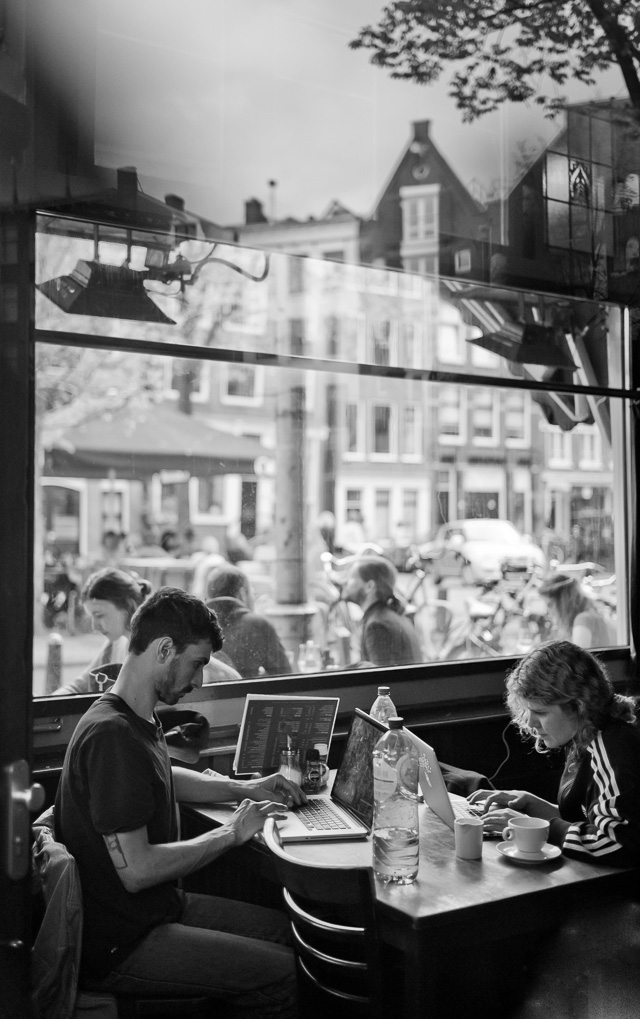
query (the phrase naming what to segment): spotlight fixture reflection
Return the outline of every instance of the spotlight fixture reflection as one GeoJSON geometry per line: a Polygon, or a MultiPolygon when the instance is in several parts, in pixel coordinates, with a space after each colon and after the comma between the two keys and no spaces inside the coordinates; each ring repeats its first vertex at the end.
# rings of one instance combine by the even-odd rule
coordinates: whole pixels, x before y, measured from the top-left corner
{"type": "Polygon", "coordinates": [[[79,260],[72,272],[37,285],[39,291],[63,310],[71,314],[175,324],[175,320],[165,315],[149,296],[143,285],[148,273],[133,270],[126,266],[116,266],[95,261],[79,260]]]}
{"type": "Polygon", "coordinates": [[[466,341],[502,356],[516,365],[540,365],[551,368],[559,368],[575,372],[576,366],[569,354],[562,331],[558,327],[534,323],[519,324],[506,322],[498,330],[466,341]]]}
{"type": "Polygon", "coordinates": [[[513,360],[520,364],[535,364],[553,368],[559,368],[576,371],[576,366],[568,352],[562,349],[566,344],[563,334],[557,327],[535,323],[526,323],[523,328],[521,341],[513,360]]]}

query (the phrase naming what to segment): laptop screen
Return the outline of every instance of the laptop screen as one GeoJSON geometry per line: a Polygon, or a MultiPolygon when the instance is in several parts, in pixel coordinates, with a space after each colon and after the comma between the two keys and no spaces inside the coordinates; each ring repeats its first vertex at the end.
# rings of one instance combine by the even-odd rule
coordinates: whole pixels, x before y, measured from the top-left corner
{"type": "Polygon", "coordinates": [[[361,710],[356,708],[351,724],[342,758],[334,782],[331,796],[334,801],[351,811],[370,830],[373,822],[373,771],[372,754],[377,741],[389,728],[361,710]]]}

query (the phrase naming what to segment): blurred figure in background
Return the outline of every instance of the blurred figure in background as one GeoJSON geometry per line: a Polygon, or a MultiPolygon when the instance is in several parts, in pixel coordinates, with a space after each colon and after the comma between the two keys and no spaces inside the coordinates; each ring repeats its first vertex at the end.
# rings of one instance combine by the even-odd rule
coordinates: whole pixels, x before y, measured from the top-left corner
{"type": "Polygon", "coordinates": [[[178,557],[182,548],[182,542],[180,537],[176,531],[172,529],[167,529],[162,534],[160,538],[160,545],[166,555],[176,557],[178,557]]]}
{"type": "Polygon", "coordinates": [[[215,613],[221,628],[224,640],[223,651],[244,679],[263,675],[282,675],[291,673],[291,665],[274,627],[267,619],[253,611],[253,595],[248,577],[238,567],[228,565],[215,568],[209,575],[206,604],[215,613]]]}
{"type": "Polygon", "coordinates": [[[398,575],[392,563],[382,556],[367,556],[355,561],[351,567],[343,591],[343,597],[359,606],[363,612],[361,642],[361,656],[360,666],[371,663],[375,666],[390,666],[419,663],[423,658],[419,637],[412,622],[404,613],[403,606],[394,591],[398,575]]]}
{"type": "Polygon", "coordinates": [[[564,573],[559,572],[548,575],[538,591],[548,605],[554,637],[569,640],[576,645],[586,648],[611,646],[616,643],[616,635],[614,626],[599,610],[591,597],[586,593],[577,579],[564,573]]]}
{"type": "Polygon", "coordinates": [[[216,568],[225,564],[225,558],[220,552],[220,545],[218,539],[214,536],[207,536],[202,539],[202,546],[201,551],[193,556],[194,567],[190,593],[204,601],[207,596],[207,585],[209,574],[216,568]]]}
{"type": "Polygon", "coordinates": [[[346,521],[339,529],[338,541],[346,553],[357,553],[366,542],[367,538],[363,523],[363,517],[359,508],[349,508],[347,511],[347,517],[346,521]]]}
{"type": "Polygon", "coordinates": [[[107,639],[94,659],[77,679],[53,691],[54,695],[61,695],[99,692],[99,688],[91,670],[107,664],[123,662],[128,650],[131,618],[136,610],[151,593],[151,585],[147,581],[120,570],[108,567],[98,571],[90,576],[82,589],[81,597],[85,610],[91,618],[93,630],[104,635],[107,639]]]}

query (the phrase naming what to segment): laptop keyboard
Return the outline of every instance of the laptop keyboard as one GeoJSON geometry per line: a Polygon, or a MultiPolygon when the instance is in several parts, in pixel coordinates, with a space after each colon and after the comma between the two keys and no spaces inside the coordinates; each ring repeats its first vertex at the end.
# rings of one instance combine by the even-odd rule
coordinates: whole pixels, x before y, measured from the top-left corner
{"type": "Polygon", "coordinates": [[[312,831],[321,831],[344,830],[350,828],[345,820],[333,810],[329,801],[325,799],[312,799],[296,809],[296,814],[307,828],[312,831]]]}
{"type": "Polygon", "coordinates": [[[456,800],[452,800],[452,807],[455,817],[482,817],[482,806],[470,804],[471,803],[456,800]]]}

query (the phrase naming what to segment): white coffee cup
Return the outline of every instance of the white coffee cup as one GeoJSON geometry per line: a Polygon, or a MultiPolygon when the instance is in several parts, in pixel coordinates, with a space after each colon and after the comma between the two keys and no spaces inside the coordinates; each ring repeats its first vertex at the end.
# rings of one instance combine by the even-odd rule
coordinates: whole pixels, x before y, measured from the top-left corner
{"type": "Polygon", "coordinates": [[[547,842],[549,831],[549,820],[533,817],[515,817],[510,819],[503,831],[503,840],[512,841],[518,851],[527,854],[538,854],[547,842]]]}
{"type": "Polygon", "coordinates": [[[483,836],[483,823],[481,818],[476,817],[456,818],[454,824],[455,852],[458,857],[464,859],[477,859],[482,856],[483,836]]]}

